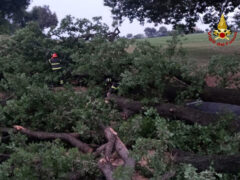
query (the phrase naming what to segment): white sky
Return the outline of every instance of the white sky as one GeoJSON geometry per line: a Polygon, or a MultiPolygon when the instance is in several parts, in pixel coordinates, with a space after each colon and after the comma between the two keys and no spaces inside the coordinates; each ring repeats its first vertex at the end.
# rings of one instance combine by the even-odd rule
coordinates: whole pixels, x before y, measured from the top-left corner
{"type": "MultiPolygon", "coordinates": [[[[51,11],[56,13],[59,21],[67,15],[71,15],[77,18],[85,18],[90,19],[95,16],[102,16],[103,18],[103,22],[111,26],[113,21],[111,13],[110,8],[103,5],[103,0],[32,0],[32,2],[29,8],[30,9],[34,6],[38,6],[49,5],[51,11]]],[[[152,24],[146,23],[143,27],[138,21],[134,21],[132,24],[126,19],[119,29],[120,29],[121,33],[121,35],[125,35],[129,33],[136,34],[140,33],[144,33],[144,28],[149,27],[154,27],[157,29],[162,25],[160,25],[156,27],[152,24]]],[[[209,27],[208,26],[203,24],[199,21],[197,25],[200,29],[204,30],[209,27]]],[[[165,26],[169,29],[170,31],[171,29],[172,25],[167,25],[161,24],[165,26]]]]}

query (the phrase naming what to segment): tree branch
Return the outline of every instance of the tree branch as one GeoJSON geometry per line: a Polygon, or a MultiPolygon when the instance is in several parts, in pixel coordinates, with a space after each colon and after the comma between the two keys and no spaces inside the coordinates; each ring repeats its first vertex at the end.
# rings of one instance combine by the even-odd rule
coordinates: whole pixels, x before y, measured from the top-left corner
{"type": "Polygon", "coordinates": [[[98,152],[102,151],[103,152],[105,157],[100,159],[98,163],[99,168],[101,169],[107,180],[113,180],[112,173],[113,175],[113,167],[111,163],[110,164],[110,160],[112,156],[112,152],[115,150],[124,162],[124,166],[131,167],[129,168],[134,168],[135,166],[135,160],[134,162],[133,158],[129,157],[129,153],[126,147],[122,141],[120,139],[117,134],[111,127],[108,127],[104,129],[105,136],[108,141],[109,142],[101,146],[97,149],[98,152]]]}
{"type": "Polygon", "coordinates": [[[35,137],[36,138],[45,140],[46,139],[60,139],[65,141],[68,142],[75,147],[76,147],[81,151],[85,153],[91,153],[93,150],[89,145],[82,142],[70,134],[66,133],[52,133],[36,131],[32,131],[28,129],[21,126],[19,126],[15,125],[14,128],[15,129],[18,131],[31,137],[35,137]]]}

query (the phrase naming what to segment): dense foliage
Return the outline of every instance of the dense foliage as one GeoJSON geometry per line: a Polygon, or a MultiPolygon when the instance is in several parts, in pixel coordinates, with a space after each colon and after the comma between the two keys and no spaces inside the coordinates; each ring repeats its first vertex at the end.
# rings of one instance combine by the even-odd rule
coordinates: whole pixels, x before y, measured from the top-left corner
{"type": "MultiPolygon", "coordinates": [[[[0,46],[0,70],[1,74],[0,91],[7,96],[3,98],[6,102],[0,109],[0,127],[11,127],[17,124],[28,128],[32,130],[50,132],[75,132],[79,134],[79,139],[95,148],[106,142],[101,126],[110,126],[116,130],[121,139],[126,145],[137,162],[137,168],[128,170],[122,166],[115,169],[113,175],[114,179],[130,179],[134,171],[149,178],[159,179],[167,172],[175,172],[175,180],[187,179],[195,180],[212,179],[229,179],[240,178],[236,175],[216,173],[213,168],[200,172],[189,164],[174,164],[170,152],[175,147],[189,152],[208,155],[215,154],[234,154],[238,152],[240,147],[239,140],[239,134],[228,130],[226,122],[232,120],[230,115],[224,116],[219,124],[206,126],[196,125],[188,125],[179,121],[173,121],[159,116],[154,108],[145,108],[139,113],[124,121],[121,117],[119,110],[113,105],[104,101],[107,91],[105,80],[108,76],[120,84],[118,94],[140,100],[146,105],[166,101],[163,96],[165,90],[170,83],[188,83],[187,88],[178,95],[178,102],[183,103],[186,99],[198,97],[204,85],[204,77],[207,73],[211,73],[225,79],[225,75],[236,67],[237,62],[233,59],[224,65],[221,64],[221,57],[214,57],[207,72],[197,72],[192,64],[186,63],[186,55],[179,41],[179,37],[175,33],[167,47],[156,47],[146,42],[121,39],[111,42],[108,38],[110,31],[108,26],[101,22],[101,18],[97,17],[92,21],[85,19],[75,19],[68,15],[61,23],[59,27],[52,29],[45,35],[38,23],[31,23],[11,36],[1,39],[0,46]],[[53,52],[57,52],[64,63],[64,69],[63,74],[53,74],[47,60],[53,52]],[[76,91],[72,85],[77,76],[82,78],[76,80],[84,80],[84,84],[87,88],[87,92],[76,91]],[[64,88],[53,88],[51,84],[63,75],[67,77],[64,88]],[[146,166],[140,166],[141,162],[146,166]]],[[[99,157],[92,154],[83,154],[68,144],[57,141],[41,141],[18,133],[10,132],[10,134],[1,133],[0,154],[10,154],[10,158],[0,164],[0,179],[67,179],[73,173],[79,173],[81,179],[105,179],[97,166],[97,161],[99,157]]]]}
{"type": "Polygon", "coordinates": [[[123,21],[124,17],[129,18],[131,22],[135,19],[143,23],[147,20],[150,22],[158,23],[173,24],[175,28],[183,19],[185,22],[183,25],[185,32],[193,32],[197,22],[200,18],[200,14],[204,14],[203,19],[205,24],[211,24],[213,27],[217,22],[222,13],[227,14],[234,11],[239,6],[240,2],[239,0],[234,1],[216,0],[212,1],[206,0],[195,1],[189,0],[163,1],[150,1],[130,0],[104,0],[106,6],[108,6],[112,9],[115,19],[123,21]]]}

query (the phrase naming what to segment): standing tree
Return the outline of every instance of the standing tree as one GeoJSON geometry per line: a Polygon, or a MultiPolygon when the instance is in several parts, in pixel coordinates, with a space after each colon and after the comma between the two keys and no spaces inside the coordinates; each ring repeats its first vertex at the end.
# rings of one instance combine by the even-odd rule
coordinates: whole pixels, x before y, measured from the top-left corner
{"type": "Polygon", "coordinates": [[[158,36],[166,36],[168,34],[167,29],[165,26],[161,26],[159,29],[158,34],[158,36]]]}
{"type": "Polygon", "coordinates": [[[23,18],[25,13],[25,9],[27,8],[30,3],[30,0],[1,0],[0,5],[0,33],[2,32],[7,33],[12,32],[14,28],[15,27],[10,24],[13,22],[17,22],[21,23],[22,18],[23,18]]]}
{"type": "Polygon", "coordinates": [[[144,35],[142,34],[137,34],[133,36],[133,38],[138,39],[143,39],[144,37],[144,35]]]}
{"type": "Polygon", "coordinates": [[[51,9],[50,11],[49,6],[44,5],[43,7],[39,6],[35,6],[31,11],[26,13],[26,23],[30,21],[32,21],[37,22],[42,30],[45,28],[54,27],[56,27],[58,23],[58,19],[57,18],[56,13],[51,12],[51,9]]]}
{"type": "Polygon", "coordinates": [[[231,1],[229,0],[211,0],[213,1],[205,0],[189,0],[161,1],[153,0],[155,1],[125,0],[104,0],[104,4],[112,8],[112,12],[115,19],[122,21],[124,16],[128,18],[132,21],[136,19],[142,23],[146,20],[149,22],[170,24],[177,25],[184,19],[185,32],[193,32],[197,22],[200,18],[199,14],[204,14],[203,21],[213,26],[218,22],[220,17],[222,13],[227,14],[234,11],[240,4],[240,0],[231,1]]]}
{"type": "Polygon", "coordinates": [[[238,13],[235,13],[233,18],[234,20],[236,30],[239,30],[240,28],[240,12],[236,12],[238,13]]]}
{"type": "Polygon", "coordinates": [[[155,37],[156,37],[157,33],[157,30],[154,28],[150,28],[148,27],[144,29],[145,35],[150,38],[155,37]]]}
{"type": "Polygon", "coordinates": [[[125,36],[129,39],[130,39],[134,36],[130,33],[125,36]]]}
{"type": "Polygon", "coordinates": [[[1,18],[5,18],[6,20],[6,18],[10,19],[16,17],[20,15],[23,15],[24,10],[27,8],[30,3],[30,0],[1,0],[0,12],[1,18]]]}

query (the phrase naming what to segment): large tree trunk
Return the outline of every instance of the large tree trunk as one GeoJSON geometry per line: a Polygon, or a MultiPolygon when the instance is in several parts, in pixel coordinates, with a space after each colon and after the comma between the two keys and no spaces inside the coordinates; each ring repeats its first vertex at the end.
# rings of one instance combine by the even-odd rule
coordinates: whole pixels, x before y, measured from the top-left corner
{"type": "Polygon", "coordinates": [[[225,173],[231,173],[236,174],[240,172],[240,155],[216,155],[208,156],[198,155],[181,151],[179,150],[174,150],[175,157],[174,160],[177,163],[182,163],[191,164],[195,167],[200,171],[201,171],[208,169],[211,165],[215,170],[216,172],[225,173]]]}
{"type": "MultiPolygon", "coordinates": [[[[212,123],[215,123],[219,121],[220,117],[219,115],[211,114],[204,112],[191,108],[183,106],[171,104],[169,103],[165,103],[153,106],[156,108],[160,116],[176,119],[184,121],[187,123],[192,124],[197,123],[201,125],[208,125],[212,123]]],[[[132,112],[136,113],[141,111],[143,106],[140,102],[117,96],[112,94],[108,94],[108,97],[105,99],[108,100],[113,101],[119,108],[123,110],[127,109],[131,111],[132,112]]],[[[235,127],[235,130],[240,130],[240,120],[238,119],[237,119],[230,123],[231,127],[235,127]]]]}
{"type": "Polygon", "coordinates": [[[219,102],[231,104],[240,105],[240,90],[236,89],[232,89],[216,88],[205,87],[203,90],[203,91],[200,96],[205,101],[215,102],[219,102]]]}
{"type": "MultiPolygon", "coordinates": [[[[201,99],[205,101],[214,102],[224,103],[231,104],[240,105],[240,90],[236,89],[231,89],[212,87],[204,87],[200,95],[201,99]]],[[[185,90],[185,87],[179,86],[168,86],[165,91],[164,93],[164,97],[168,99],[171,102],[173,102],[177,96],[181,91],[185,90]]]]}

